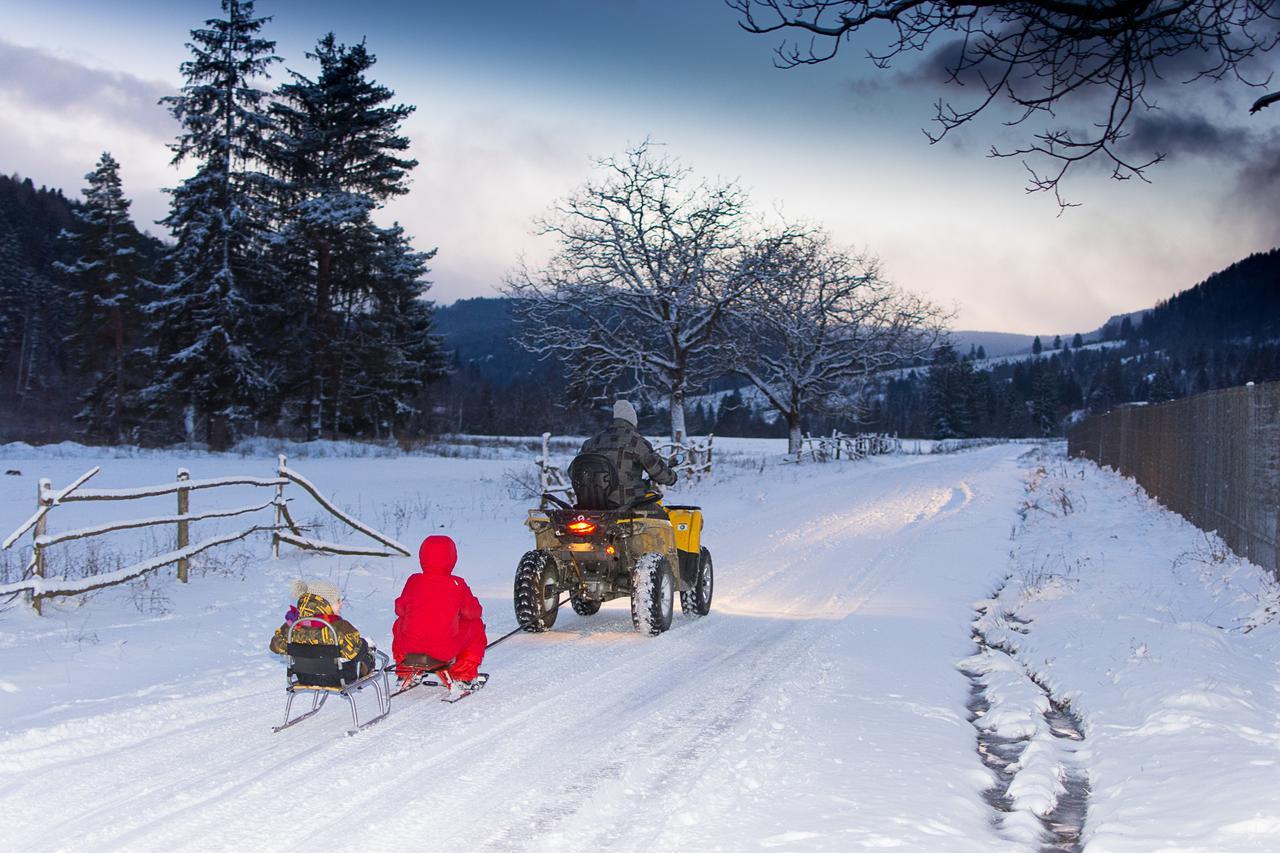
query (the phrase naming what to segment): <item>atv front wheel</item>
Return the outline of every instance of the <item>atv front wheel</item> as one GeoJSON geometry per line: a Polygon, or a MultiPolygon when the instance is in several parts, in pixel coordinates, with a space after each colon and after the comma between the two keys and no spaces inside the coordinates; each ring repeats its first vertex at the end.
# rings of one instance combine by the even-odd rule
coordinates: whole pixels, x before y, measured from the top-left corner
{"type": "Polygon", "coordinates": [[[670,628],[673,614],[675,582],[668,559],[659,553],[647,553],[638,558],[632,573],[631,609],[635,631],[655,637],[670,628]]]}
{"type": "Polygon", "coordinates": [[[514,593],[515,615],[519,626],[529,632],[542,632],[551,628],[556,620],[559,603],[559,568],[554,558],[544,551],[529,551],[520,559],[515,576],[514,593]]]}
{"type": "Polygon", "coordinates": [[[702,547],[699,557],[698,569],[693,586],[689,590],[680,592],[681,609],[686,615],[705,616],[710,612],[714,583],[713,567],[711,555],[708,548],[702,547]]]}
{"type": "Polygon", "coordinates": [[[588,616],[595,615],[600,609],[602,605],[601,601],[595,600],[577,595],[571,596],[571,605],[576,614],[583,616],[588,616]]]}

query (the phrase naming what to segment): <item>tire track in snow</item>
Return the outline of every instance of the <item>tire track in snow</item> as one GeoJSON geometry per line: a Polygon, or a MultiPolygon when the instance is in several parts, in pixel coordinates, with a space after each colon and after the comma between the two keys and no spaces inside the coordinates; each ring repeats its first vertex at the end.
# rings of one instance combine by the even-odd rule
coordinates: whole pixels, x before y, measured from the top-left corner
{"type": "Polygon", "coordinates": [[[1007,578],[988,600],[977,603],[973,632],[977,653],[957,665],[971,680],[970,720],[977,732],[977,751],[984,765],[994,773],[995,784],[984,792],[996,826],[1014,838],[1038,844],[1042,853],[1078,853],[1088,810],[1090,784],[1076,748],[1084,739],[1082,722],[1070,705],[1054,696],[1048,686],[1018,659],[1016,645],[1009,635],[1027,634],[1031,623],[998,604],[1007,578]]]}

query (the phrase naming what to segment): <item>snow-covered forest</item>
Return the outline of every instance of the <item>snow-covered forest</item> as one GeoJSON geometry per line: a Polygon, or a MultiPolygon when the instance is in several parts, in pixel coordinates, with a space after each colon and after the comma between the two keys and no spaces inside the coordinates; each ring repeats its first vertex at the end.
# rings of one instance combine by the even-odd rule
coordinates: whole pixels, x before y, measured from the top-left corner
{"type": "Polygon", "coordinates": [[[53,238],[8,211],[0,235],[0,325],[7,377],[18,409],[35,410],[29,424],[38,432],[51,419],[72,417],[85,439],[104,442],[160,443],[198,440],[216,448],[261,431],[390,437],[416,409],[423,385],[445,372],[441,344],[431,333],[431,304],[423,298],[432,250],[419,250],[399,224],[377,225],[374,215],[387,199],[405,193],[414,162],[399,126],[413,110],[370,75],[377,59],[364,44],[344,45],[328,34],[272,88],[282,62],[253,3],[236,1],[192,33],[180,92],[163,100],[182,130],[171,146],[173,163],[188,175],[172,190],[163,243],[139,232],[121,183],[119,163],[107,152],[87,175],[82,201],[59,211],[61,195],[32,204],[27,186],[10,190],[18,201],[42,208],[60,229],[53,238]]]}

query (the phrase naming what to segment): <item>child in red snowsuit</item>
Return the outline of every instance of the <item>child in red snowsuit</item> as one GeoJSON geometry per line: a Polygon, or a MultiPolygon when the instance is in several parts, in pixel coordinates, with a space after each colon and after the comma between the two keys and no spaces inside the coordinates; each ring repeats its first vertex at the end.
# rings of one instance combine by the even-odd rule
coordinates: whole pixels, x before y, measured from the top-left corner
{"type": "Polygon", "coordinates": [[[420,547],[419,556],[422,572],[409,577],[395,605],[397,618],[393,626],[393,653],[398,665],[404,664],[406,655],[425,655],[447,665],[440,675],[447,682],[471,682],[476,679],[487,643],[481,605],[464,580],[451,574],[457,560],[456,545],[449,536],[434,535],[426,538],[420,547]]]}

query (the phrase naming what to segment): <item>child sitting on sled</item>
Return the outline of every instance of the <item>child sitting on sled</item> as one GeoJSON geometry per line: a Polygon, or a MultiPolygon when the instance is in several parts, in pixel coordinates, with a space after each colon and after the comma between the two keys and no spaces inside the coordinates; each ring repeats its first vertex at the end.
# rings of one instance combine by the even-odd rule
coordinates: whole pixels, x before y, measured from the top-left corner
{"type": "Polygon", "coordinates": [[[361,677],[371,671],[376,665],[367,641],[361,637],[354,625],[339,615],[342,604],[342,594],[336,585],[325,581],[311,581],[295,580],[292,585],[292,591],[297,603],[286,612],[285,621],[276,631],[269,645],[270,651],[282,655],[287,654],[287,642],[312,645],[333,644],[335,634],[340,653],[352,670],[351,677],[361,677]]]}
{"type": "Polygon", "coordinates": [[[393,653],[401,679],[409,682],[418,673],[433,669],[445,685],[454,685],[465,692],[481,686],[484,677],[477,671],[484,657],[487,640],[481,605],[464,580],[451,574],[457,562],[456,544],[449,536],[433,535],[424,540],[418,553],[422,572],[409,576],[395,605],[396,619],[393,628],[393,653]]]}

